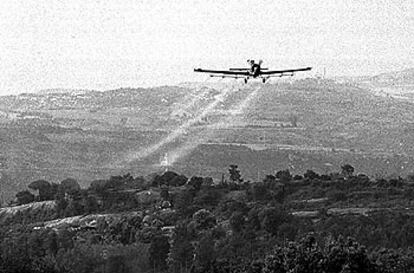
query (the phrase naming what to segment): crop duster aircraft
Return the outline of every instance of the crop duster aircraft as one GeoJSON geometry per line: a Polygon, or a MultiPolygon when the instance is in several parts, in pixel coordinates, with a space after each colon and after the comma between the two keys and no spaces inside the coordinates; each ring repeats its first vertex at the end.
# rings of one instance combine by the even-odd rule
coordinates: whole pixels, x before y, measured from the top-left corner
{"type": "Polygon", "coordinates": [[[293,69],[281,70],[270,70],[267,68],[261,68],[262,60],[259,60],[257,63],[253,60],[247,60],[250,67],[246,68],[231,68],[228,70],[219,70],[199,69],[201,68],[194,69],[194,72],[210,73],[210,77],[231,78],[244,78],[244,82],[247,83],[250,78],[261,78],[264,84],[268,78],[274,77],[293,76],[295,72],[307,71],[311,70],[311,67],[293,69]]]}

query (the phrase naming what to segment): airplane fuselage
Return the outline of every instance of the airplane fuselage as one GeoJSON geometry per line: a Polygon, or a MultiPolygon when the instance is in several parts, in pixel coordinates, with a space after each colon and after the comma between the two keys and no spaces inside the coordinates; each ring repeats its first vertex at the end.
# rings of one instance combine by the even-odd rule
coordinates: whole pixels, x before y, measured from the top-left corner
{"type": "Polygon", "coordinates": [[[250,76],[254,77],[252,78],[256,78],[261,75],[260,71],[261,73],[260,65],[255,63],[251,65],[251,68],[249,72],[250,76]]]}

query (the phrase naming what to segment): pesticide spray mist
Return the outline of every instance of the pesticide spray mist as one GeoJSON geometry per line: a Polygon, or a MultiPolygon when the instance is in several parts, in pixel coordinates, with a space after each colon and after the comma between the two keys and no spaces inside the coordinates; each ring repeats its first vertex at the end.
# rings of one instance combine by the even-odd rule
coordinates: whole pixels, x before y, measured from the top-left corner
{"type": "Polygon", "coordinates": [[[173,150],[168,152],[164,157],[164,159],[161,163],[161,166],[170,166],[179,160],[191,153],[195,149],[202,143],[204,143],[207,139],[212,137],[214,133],[214,129],[219,129],[228,128],[234,126],[235,119],[233,118],[237,115],[243,114],[246,110],[247,107],[251,104],[253,99],[258,95],[261,86],[257,86],[248,96],[236,105],[228,112],[229,116],[225,117],[225,118],[207,126],[204,130],[192,138],[188,142],[173,150]]]}
{"type": "MultiPolygon", "coordinates": [[[[215,96],[213,101],[208,104],[194,117],[188,120],[181,125],[170,133],[164,138],[158,142],[154,144],[149,147],[145,148],[130,154],[126,156],[126,161],[130,162],[134,160],[141,160],[146,158],[152,155],[158,151],[163,147],[168,144],[174,141],[186,133],[189,128],[210,114],[219,103],[224,101],[227,95],[238,89],[233,86],[232,87],[226,88],[219,94],[215,96]]],[[[202,99],[202,97],[196,97],[196,99],[189,102],[193,105],[198,101],[202,99]]]]}

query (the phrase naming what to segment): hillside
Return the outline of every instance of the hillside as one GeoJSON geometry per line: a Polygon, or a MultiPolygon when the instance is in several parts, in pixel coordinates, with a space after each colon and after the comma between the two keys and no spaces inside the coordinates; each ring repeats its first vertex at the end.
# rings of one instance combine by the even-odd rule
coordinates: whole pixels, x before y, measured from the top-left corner
{"type": "Polygon", "coordinates": [[[75,94],[83,94],[91,92],[93,92],[93,90],[77,89],[71,89],[57,88],[53,88],[51,89],[46,89],[40,90],[36,93],[39,94],[43,95],[50,94],[60,94],[64,93],[75,94]]]}
{"type": "Polygon", "coordinates": [[[411,272],[414,267],[414,257],[412,247],[414,243],[414,177],[391,179],[373,179],[361,173],[355,173],[352,165],[340,166],[341,172],[321,175],[311,170],[294,176],[287,170],[280,170],[255,183],[247,183],[243,181],[244,170],[232,165],[228,170],[229,177],[216,184],[210,177],[194,176],[190,178],[170,171],[144,179],[130,175],[114,176],[95,182],[86,189],[81,189],[75,181],[53,185],[43,182],[38,193],[31,201],[21,195],[19,202],[27,204],[0,209],[0,241],[1,255],[0,272],[167,272],[180,273],[193,271],[197,273],[212,272],[293,272],[298,268],[314,268],[298,272],[344,272],[344,268],[355,268],[356,272],[384,273],[411,272]],[[50,194],[53,187],[56,194],[50,194]]]}
{"type": "Polygon", "coordinates": [[[413,170],[413,159],[414,105],[408,101],[377,96],[368,90],[344,84],[309,79],[265,85],[232,83],[167,86],[149,89],[121,89],[102,92],[95,91],[66,93],[26,94],[0,97],[0,127],[3,198],[9,200],[19,190],[32,181],[40,179],[57,182],[71,176],[85,186],[95,179],[128,172],[138,176],[161,171],[167,167],[188,174],[200,173],[219,179],[228,164],[235,163],[242,167],[247,179],[253,180],[277,169],[289,168],[293,172],[299,173],[311,168],[321,172],[335,171],[335,167],[348,162],[356,166],[358,170],[373,176],[406,175],[413,170]]]}
{"type": "Polygon", "coordinates": [[[376,82],[378,84],[384,84],[405,85],[414,85],[414,68],[410,68],[405,70],[380,74],[370,78],[371,83],[372,82],[376,82]]]}
{"type": "Polygon", "coordinates": [[[412,103],[414,102],[414,68],[410,68],[400,71],[388,72],[379,74],[374,76],[352,77],[344,77],[336,79],[340,82],[345,82],[349,84],[356,85],[362,88],[370,91],[376,95],[394,99],[405,100],[412,103]]]}

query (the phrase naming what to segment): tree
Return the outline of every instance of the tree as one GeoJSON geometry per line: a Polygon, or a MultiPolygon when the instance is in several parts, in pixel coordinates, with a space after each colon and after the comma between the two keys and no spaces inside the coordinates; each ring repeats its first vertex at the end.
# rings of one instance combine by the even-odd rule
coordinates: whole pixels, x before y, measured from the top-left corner
{"type": "Polygon", "coordinates": [[[176,226],[176,228],[173,235],[172,242],[169,255],[168,256],[168,261],[170,272],[176,273],[181,272],[186,272],[192,265],[194,249],[189,239],[189,235],[185,223],[176,226]]]}
{"type": "Polygon", "coordinates": [[[58,235],[58,238],[59,248],[69,249],[73,248],[74,244],[73,238],[75,233],[67,229],[62,229],[58,235]]]}
{"type": "MultiPolygon", "coordinates": [[[[102,259],[99,252],[93,246],[86,244],[75,244],[72,248],[64,250],[62,249],[59,250],[56,256],[56,266],[57,272],[80,273],[97,272],[97,269],[101,263],[102,259]]],[[[115,271],[110,271],[110,266],[109,262],[106,268],[106,273],[115,271]]],[[[126,272],[121,270],[121,269],[115,272],[126,272]]],[[[111,259],[111,256],[108,257],[111,259]]]]}
{"type": "Polygon", "coordinates": [[[365,247],[361,245],[352,238],[348,237],[349,238],[345,239],[340,236],[337,240],[334,240],[329,243],[327,247],[325,262],[324,266],[326,272],[375,272],[373,263],[369,259],[365,247]]]}
{"type": "Polygon", "coordinates": [[[66,180],[61,181],[60,186],[61,190],[65,193],[72,194],[75,192],[79,191],[81,188],[79,184],[75,179],[71,178],[64,179],[66,180]]]}
{"type": "Polygon", "coordinates": [[[44,256],[46,252],[46,250],[44,247],[44,239],[48,237],[47,236],[46,232],[42,231],[37,231],[26,234],[28,236],[27,243],[27,247],[29,255],[30,256],[35,257],[33,256],[39,257],[44,256]]]}
{"type": "Polygon", "coordinates": [[[243,229],[245,221],[243,213],[237,211],[233,213],[229,220],[230,225],[231,229],[235,232],[239,232],[243,229]]]}
{"type": "Polygon", "coordinates": [[[130,272],[129,268],[126,266],[127,260],[126,262],[126,257],[123,255],[118,254],[116,255],[111,255],[108,257],[106,269],[105,271],[111,273],[126,273],[130,272]]]}
{"type": "Polygon", "coordinates": [[[288,221],[289,217],[288,213],[284,211],[281,207],[271,207],[263,210],[259,215],[261,219],[262,227],[268,232],[273,235],[277,235],[279,226],[284,223],[288,221]]]}
{"type": "Polygon", "coordinates": [[[260,229],[261,227],[260,219],[259,218],[259,214],[261,211],[261,209],[257,207],[253,207],[248,213],[247,218],[247,229],[256,231],[260,229]]]}
{"type": "Polygon", "coordinates": [[[292,179],[298,181],[296,180],[301,180],[304,178],[300,175],[296,175],[293,177],[294,178],[292,179]]]}
{"type": "Polygon", "coordinates": [[[58,190],[58,191],[55,196],[56,210],[58,218],[59,217],[64,217],[65,215],[65,211],[68,204],[67,200],[65,198],[65,194],[62,190],[58,190]]]}
{"type": "Polygon", "coordinates": [[[194,176],[189,180],[188,185],[193,186],[196,191],[200,190],[201,187],[203,183],[203,179],[202,177],[194,176]]]}
{"type": "Polygon", "coordinates": [[[349,164],[344,164],[346,165],[341,166],[341,174],[348,178],[353,175],[354,171],[354,167],[349,164]]]}
{"type": "Polygon", "coordinates": [[[304,178],[306,178],[310,180],[311,180],[315,179],[319,177],[319,175],[312,170],[307,170],[304,174],[304,178]]]}
{"type": "Polygon", "coordinates": [[[156,175],[153,180],[151,184],[154,186],[158,187],[162,185],[171,186],[181,186],[187,183],[188,179],[186,176],[177,174],[177,173],[171,171],[167,171],[161,175],[156,175]]]}
{"type": "Polygon", "coordinates": [[[69,200],[66,207],[64,211],[65,216],[72,216],[79,215],[83,213],[84,213],[84,209],[81,203],[81,201],[76,198],[73,198],[69,200]]]}
{"type": "Polygon", "coordinates": [[[167,260],[170,247],[168,240],[168,237],[160,235],[157,235],[152,237],[149,249],[149,261],[155,271],[155,268],[157,273],[158,271],[159,270],[166,270],[167,268],[167,260]]]}
{"type": "Polygon", "coordinates": [[[219,202],[222,196],[222,192],[218,189],[212,188],[204,188],[199,191],[197,195],[194,199],[194,204],[199,206],[202,207],[216,207],[219,202]]]}
{"type": "Polygon", "coordinates": [[[103,191],[105,187],[107,180],[100,179],[98,180],[93,180],[90,185],[88,189],[93,191],[94,192],[99,193],[103,191]]]}
{"type": "Polygon", "coordinates": [[[195,264],[194,264],[196,273],[197,272],[211,272],[214,262],[215,258],[214,241],[213,237],[210,232],[208,232],[202,236],[196,248],[195,255],[195,264]]]}
{"type": "Polygon", "coordinates": [[[191,206],[194,196],[194,190],[186,189],[179,191],[176,195],[174,199],[173,205],[179,214],[183,216],[187,216],[191,215],[194,211],[193,206],[191,206]]]}
{"type": "Polygon", "coordinates": [[[44,180],[36,180],[28,185],[28,186],[30,189],[38,191],[39,195],[38,196],[39,201],[51,200],[55,198],[54,197],[56,193],[56,187],[52,186],[48,181],[44,180]]]}
{"type": "Polygon", "coordinates": [[[216,222],[216,219],[214,215],[209,211],[205,209],[201,209],[199,210],[193,214],[193,220],[195,223],[197,229],[207,229],[215,226],[216,222]]]}
{"type": "Polygon", "coordinates": [[[187,177],[183,175],[180,175],[176,177],[170,181],[168,185],[173,186],[182,186],[186,184],[188,180],[188,178],[187,177]]]}
{"type": "Polygon", "coordinates": [[[290,242],[287,246],[281,247],[276,247],[272,254],[266,255],[263,267],[263,273],[283,272],[308,272],[312,273],[327,272],[337,273],[352,272],[368,272],[366,273],[376,272],[374,265],[369,259],[367,254],[363,246],[361,246],[352,239],[344,240],[340,238],[329,243],[326,250],[322,251],[322,249],[318,244],[316,239],[312,235],[308,235],[298,242],[290,242]]]}
{"type": "Polygon", "coordinates": [[[202,185],[205,186],[212,186],[214,183],[214,181],[212,177],[205,177],[204,176],[202,185]]]}
{"type": "Polygon", "coordinates": [[[241,182],[244,180],[241,177],[240,170],[238,170],[238,166],[236,165],[230,165],[229,172],[230,176],[230,180],[237,183],[241,182]]]}
{"type": "Polygon", "coordinates": [[[272,175],[266,175],[264,179],[263,180],[264,183],[269,184],[276,182],[276,177],[272,175]]]}
{"type": "Polygon", "coordinates": [[[55,231],[54,230],[50,230],[47,235],[45,242],[45,246],[48,253],[54,256],[57,254],[59,248],[58,245],[58,237],[55,231]]]}
{"type": "Polygon", "coordinates": [[[265,200],[269,198],[269,188],[263,183],[259,182],[257,183],[253,183],[250,185],[250,189],[251,197],[252,197],[254,201],[260,201],[265,200]]]}
{"type": "Polygon", "coordinates": [[[164,186],[161,189],[160,196],[162,200],[167,201],[170,199],[169,191],[168,187],[164,186]]]}
{"type": "Polygon", "coordinates": [[[89,213],[87,214],[93,213],[97,211],[99,206],[98,201],[97,201],[95,196],[89,195],[91,196],[84,196],[83,199],[83,205],[85,213],[89,213]]]}
{"type": "Polygon", "coordinates": [[[285,258],[282,252],[277,248],[274,254],[266,255],[264,262],[264,264],[262,270],[263,273],[283,273],[288,272],[285,268],[284,262],[285,258]]]}
{"type": "Polygon", "coordinates": [[[22,191],[21,191],[16,194],[17,201],[19,205],[26,204],[30,203],[34,201],[35,197],[30,191],[26,190],[22,191]]]}
{"type": "Polygon", "coordinates": [[[378,272],[384,273],[405,272],[411,272],[414,267],[414,250],[412,249],[405,250],[401,249],[395,250],[397,249],[388,249],[382,248],[382,249],[375,251],[372,256],[372,259],[378,267],[378,272]]]}
{"type": "Polygon", "coordinates": [[[290,182],[292,179],[292,175],[291,175],[289,170],[287,168],[286,170],[282,170],[277,172],[276,174],[276,178],[277,178],[282,182],[287,183],[285,182],[290,182]]]}
{"type": "Polygon", "coordinates": [[[123,189],[128,187],[128,185],[133,185],[134,183],[134,178],[128,173],[126,174],[121,176],[122,175],[116,176],[111,176],[109,180],[105,184],[105,188],[112,189],[123,189]]]}

